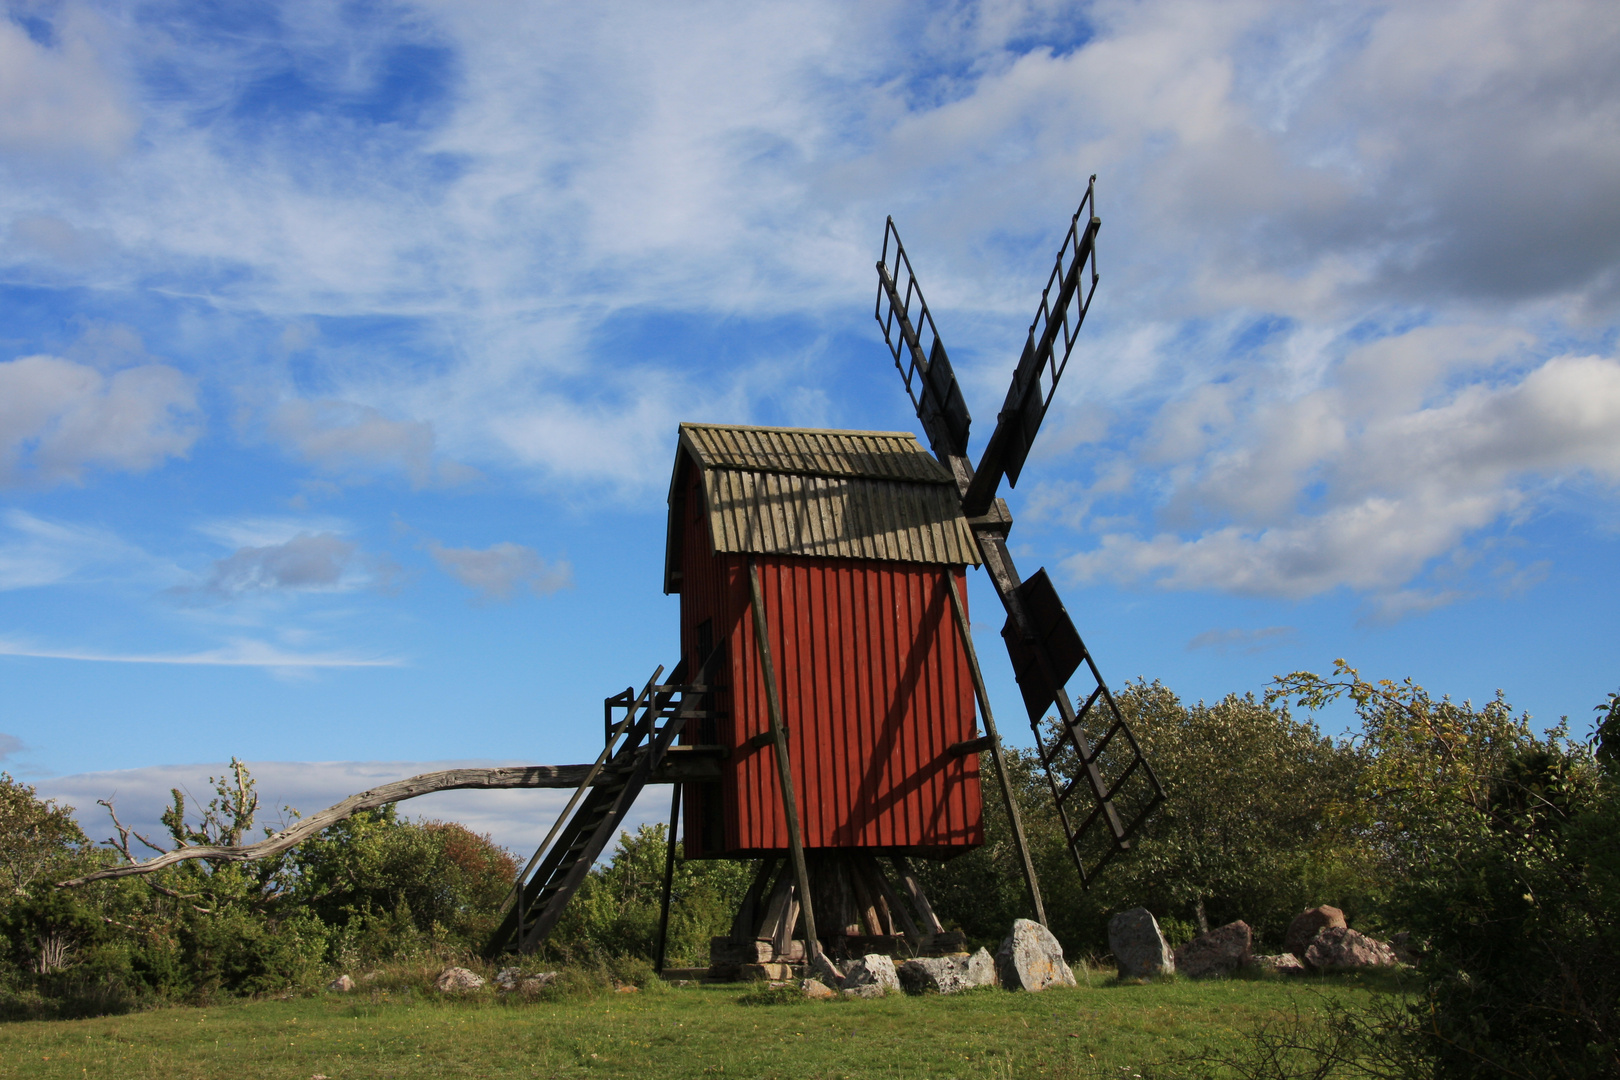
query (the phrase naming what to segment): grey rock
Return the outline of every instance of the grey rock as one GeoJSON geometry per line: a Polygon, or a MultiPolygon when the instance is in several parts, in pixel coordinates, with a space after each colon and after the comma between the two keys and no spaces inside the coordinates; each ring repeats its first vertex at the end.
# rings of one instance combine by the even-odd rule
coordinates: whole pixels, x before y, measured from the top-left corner
{"type": "Polygon", "coordinates": [[[498,991],[503,994],[516,993],[526,997],[537,994],[558,977],[559,973],[554,971],[537,973],[524,972],[521,968],[511,967],[500,970],[495,976],[494,983],[498,991]]]}
{"type": "Polygon", "coordinates": [[[846,988],[842,991],[844,996],[854,998],[882,998],[886,992],[883,987],[875,984],[864,984],[859,986],[846,988]]]}
{"type": "Polygon", "coordinates": [[[1171,973],[1175,970],[1174,956],[1154,916],[1145,908],[1139,907],[1113,915],[1108,926],[1109,945],[1117,964],[1120,979],[1144,979],[1171,973]]]}
{"type": "Polygon", "coordinates": [[[476,990],[482,987],[485,981],[482,977],[467,969],[460,967],[448,967],[435,978],[434,988],[441,992],[459,992],[476,990]]]}
{"type": "Polygon", "coordinates": [[[814,1000],[829,1000],[837,998],[837,993],[818,979],[808,978],[803,981],[801,989],[804,997],[814,1000]]]}
{"type": "Polygon", "coordinates": [[[1397,959],[1401,964],[1414,965],[1419,963],[1425,950],[1425,943],[1413,939],[1409,931],[1401,931],[1392,936],[1389,944],[1397,959]]]}
{"type": "Polygon", "coordinates": [[[1398,964],[1394,950],[1388,945],[1346,927],[1330,927],[1317,934],[1306,948],[1305,963],[1314,970],[1325,971],[1390,966],[1398,964]]]}
{"type": "Polygon", "coordinates": [[[1003,940],[994,957],[998,980],[1007,989],[1037,992],[1052,986],[1076,986],[1074,974],[1065,961],[1060,944],[1047,928],[1029,919],[1018,919],[1014,923],[1008,937],[1003,940]]]}
{"type": "MultiPolygon", "coordinates": [[[[857,990],[870,986],[877,986],[879,995],[892,991],[900,991],[901,987],[892,957],[881,954],[868,954],[850,964],[842,984],[844,990],[857,990]]],[[[874,996],[864,994],[860,996],[874,996]]]]}
{"type": "Polygon", "coordinates": [[[1284,949],[1303,961],[1308,946],[1318,933],[1328,928],[1345,928],[1347,924],[1342,910],[1330,905],[1324,905],[1304,911],[1293,918],[1285,934],[1284,949]]]}
{"type": "Polygon", "coordinates": [[[962,976],[969,987],[990,986],[999,985],[994,959],[987,949],[981,948],[963,963],[962,976]]]}
{"type": "Polygon", "coordinates": [[[1283,953],[1274,955],[1260,955],[1254,957],[1254,964],[1261,969],[1285,975],[1298,975],[1305,974],[1308,970],[1302,961],[1291,953],[1283,953]]]}
{"type": "Polygon", "coordinates": [[[328,991],[342,992],[346,993],[352,991],[355,987],[355,982],[349,975],[344,974],[331,981],[328,985],[328,991]]]}
{"type": "Polygon", "coordinates": [[[937,993],[953,993],[977,987],[998,985],[994,959],[986,949],[981,948],[977,953],[970,955],[965,953],[942,957],[924,957],[908,960],[896,969],[901,986],[908,994],[937,993]]]}
{"type": "Polygon", "coordinates": [[[952,957],[925,957],[907,960],[898,969],[898,977],[902,988],[909,994],[938,993],[946,994],[968,989],[969,985],[963,977],[966,957],[961,960],[952,957]]]}
{"type": "Polygon", "coordinates": [[[825,953],[818,950],[815,955],[807,964],[807,972],[810,977],[818,980],[829,988],[837,988],[843,985],[845,974],[825,953]]]}
{"type": "Polygon", "coordinates": [[[1224,977],[1252,963],[1252,933],[1246,922],[1238,920],[1200,935],[1176,950],[1174,954],[1176,969],[1179,973],[1192,978],[1224,977]]]}

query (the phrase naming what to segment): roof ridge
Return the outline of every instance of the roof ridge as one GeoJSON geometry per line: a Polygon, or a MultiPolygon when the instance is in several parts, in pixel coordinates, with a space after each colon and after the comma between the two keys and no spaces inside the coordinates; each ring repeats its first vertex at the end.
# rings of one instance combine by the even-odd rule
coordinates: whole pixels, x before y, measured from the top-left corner
{"type": "Polygon", "coordinates": [[[745,431],[823,435],[841,435],[902,438],[910,439],[921,448],[921,444],[914,432],[906,431],[890,431],[847,429],[831,429],[695,422],[681,421],[678,428],[701,428],[740,431],[745,431]]]}

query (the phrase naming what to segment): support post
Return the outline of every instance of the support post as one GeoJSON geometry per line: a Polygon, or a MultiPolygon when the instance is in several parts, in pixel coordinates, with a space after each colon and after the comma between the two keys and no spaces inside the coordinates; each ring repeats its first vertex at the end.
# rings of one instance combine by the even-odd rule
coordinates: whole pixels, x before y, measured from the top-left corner
{"type": "Polygon", "coordinates": [[[1029,900],[1039,923],[1045,927],[1047,922],[1037,877],[1029,852],[1019,812],[1003,757],[1003,752],[966,614],[965,607],[952,570],[947,567],[946,575],[957,625],[964,643],[979,707],[989,739],[989,749],[998,777],[1029,900]]]}
{"type": "Polygon", "coordinates": [[[748,566],[755,633],[765,685],[770,726],[775,745],[776,758],[788,829],[790,851],[805,928],[807,956],[814,961],[822,952],[817,936],[791,769],[788,744],[782,719],[778,685],[770,645],[757,561],[750,557],[748,566]]]}
{"type": "Polygon", "coordinates": [[[660,918],[654,967],[657,974],[662,974],[665,964],[668,928],[671,902],[673,871],[676,852],[677,836],[683,788],[682,783],[675,783],[674,789],[666,852],[666,862],[663,881],[660,918]]]}

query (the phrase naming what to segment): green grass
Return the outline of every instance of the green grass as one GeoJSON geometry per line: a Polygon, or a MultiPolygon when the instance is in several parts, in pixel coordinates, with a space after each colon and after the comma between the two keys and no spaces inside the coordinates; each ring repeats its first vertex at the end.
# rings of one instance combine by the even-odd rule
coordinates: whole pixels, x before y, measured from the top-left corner
{"type": "Polygon", "coordinates": [[[1236,1048],[1252,1024],[1315,1011],[1331,996],[1353,1005],[1394,984],[1363,975],[1293,980],[1178,981],[1123,986],[1094,973],[1089,986],[1030,995],[988,989],[947,997],[752,1004],[745,986],[695,986],[627,993],[580,994],[526,1003],[499,1001],[487,994],[457,1001],[418,993],[327,995],[291,1000],[246,1001],[206,1008],[173,1007],[115,1017],[0,1025],[0,1077],[282,1080],[442,1077],[585,1077],[682,1078],[1048,1077],[1129,1080],[1150,1064],[1213,1047],[1236,1048]]]}

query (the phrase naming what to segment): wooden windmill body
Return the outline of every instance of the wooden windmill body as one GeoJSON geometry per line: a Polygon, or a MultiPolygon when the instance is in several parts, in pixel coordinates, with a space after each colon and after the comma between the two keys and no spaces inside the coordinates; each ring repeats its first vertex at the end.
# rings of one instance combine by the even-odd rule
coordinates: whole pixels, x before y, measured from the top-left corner
{"type": "Polygon", "coordinates": [[[984,843],[980,752],[996,774],[1032,910],[1045,923],[1044,903],[1026,845],[967,617],[965,575],[973,567],[985,570],[1008,616],[1002,631],[1067,844],[1083,884],[1121,851],[1164,794],[1044,570],[1023,581],[1005,543],[1013,518],[996,491],[1004,477],[1014,486],[1064,370],[1096,285],[1094,192],[1089,188],[1068,229],[996,425],[976,465],[967,456],[969,417],[949,360],[891,218],[885,230],[876,315],[929,442],[927,451],[911,434],[682,424],[671,483],[664,589],[680,596],[680,661],[665,683],[660,669],[638,695],[631,689],[606,700],[607,746],[522,876],[490,953],[537,947],[643,787],[673,782],[668,868],[680,834],[688,858],[758,858],[760,869],[727,934],[714,942],[714,973],[876,948],[947,949],[958,943],[937,920],[908,859],[948,859],[984,843]]]}

